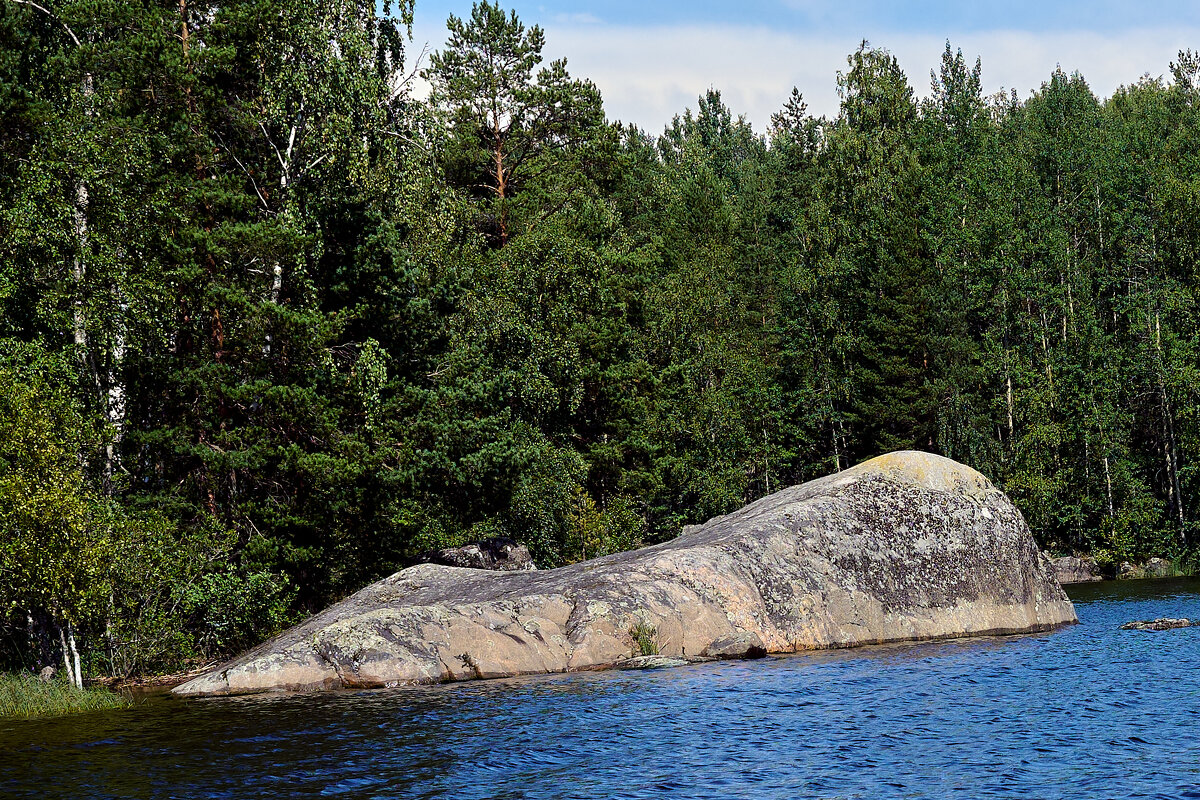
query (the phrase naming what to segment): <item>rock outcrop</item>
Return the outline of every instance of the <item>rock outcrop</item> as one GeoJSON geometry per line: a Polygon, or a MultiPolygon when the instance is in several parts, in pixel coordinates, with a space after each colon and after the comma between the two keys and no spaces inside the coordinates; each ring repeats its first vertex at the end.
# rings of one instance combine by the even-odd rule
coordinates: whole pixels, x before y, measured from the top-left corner
{"type": "Polygon", "coordinates": [[[428,563],[467,568],[506,571],[528,571],[537,569],[526,546],[507,538],[497,537],[459,547],[428,551],[417,556],[412,563],[428,563]]]}
{"type": "Polygon", "coordinates": [[[1052,564],[1056,578],[1060,584],[1068,584],[1101,581],[1103,577],[1094,559],[1088,557],[1064,556],[1052,560],[1052,564]]]}
{"type": "Polygon", "coordinates": [[[901,452],[877,458],[831,476],[780,491],[727,516],[716,518],[669,542],[552,570],[496,572],[423,564],[405,569],[363,590],[245,654],[173,690],[181,695],[220,695],[282,689],[297,690],[385,686],[603,668],[633,656],[649,630],[659,655],[674,657],[739,657],[910,640],[1040,631],[1076,621],[1074,609],[1041,556],[1018,509],[982,475],[951,460],[923,453],[901,452]]]}
{"type": "Polygon", "coordinates": [[[1147,577],[1158,578],[1169,577],[1172,573],[1172,565],[1170,561],[1162,558],[1155,557],[1149,559],[1143,567],[1143,571],[1147,577]]]}
{"type": "Polygon", "coordinates": [[[1121,580],[1134,579],[1159,578],[1169,577],[1173,571],[1171,562],[1162,558],[1155,557],[1150,559],[1143,564],[1134,564],[1128,561],[1120,563],[1117,576],[1121,580]]]}
{"type": "Polygon", "coordinates": [[[1143,630],[1160,631],[1191,627],[1196,626],[1200,623],[1186,618],[1158,618],[1153,620],[1135,621],[1124,624],[1120,626],[1120,630],[1143,630]]]}

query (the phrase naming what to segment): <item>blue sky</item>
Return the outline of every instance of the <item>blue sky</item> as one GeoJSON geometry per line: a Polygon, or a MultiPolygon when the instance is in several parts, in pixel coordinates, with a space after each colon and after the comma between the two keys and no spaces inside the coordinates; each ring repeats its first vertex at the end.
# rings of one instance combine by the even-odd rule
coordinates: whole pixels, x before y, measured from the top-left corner
{"type": "MultiPolygon", "coordinates": [[[[1037,88],[1056,66],[1083,74],[1100,97],[1147,74],[1169,76],[1168,65],[1181,48],[1200,49],[1200,2],[1133,3],[1127,0],[974,2],[883,2],[879,0],[741,0],[570,2],[563,0],[517,0],[505,3],[528,24],[539,24],[546,30],[548,58],[566,57],[571,73],[594,80],[603,92],[609,117],[632,122],[655,134],[677,113],[696,105],[696,96],[711,87],[719,89],[734,112],[745,114],[761,131],[795,86],[801,89],[813,113],[833,115],[837,110],[835,74],[845,66],[845,57],[864,38],[895,53],[919,96],[928,91],[930,69],[936,66],[947,38],[969,58],[982,57],[985,92],[1014,88],[1024,97],[1037,88]]],[[[470,15],[470,0],[416,0],[415,50],[427,42],[435,51],[442,45],[448,14],[470,15]]]]}

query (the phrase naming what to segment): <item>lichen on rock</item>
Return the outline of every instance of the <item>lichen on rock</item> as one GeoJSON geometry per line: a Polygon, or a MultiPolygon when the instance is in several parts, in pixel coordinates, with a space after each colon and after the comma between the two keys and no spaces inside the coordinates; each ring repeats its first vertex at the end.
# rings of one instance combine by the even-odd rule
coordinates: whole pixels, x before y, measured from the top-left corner
{"type": "Polygon", "coordinates": [[[1076,621],[1074,610],[1036,546],[1018,509],[980,473],[948,459],[919,452],[891,453],[828,477],[779,491],[734,513],[713,519],[672,541],[552,570],[498,572],[421,563],[385,578],[243,655],[175,689],[182,695],[222,695],[278,689],[300,690],[401,685],[612,667],[638,654],[634,626],[652,627],[659,656],[674,658],[736,657],[910,640],[1040,631],[1076,621]]]}

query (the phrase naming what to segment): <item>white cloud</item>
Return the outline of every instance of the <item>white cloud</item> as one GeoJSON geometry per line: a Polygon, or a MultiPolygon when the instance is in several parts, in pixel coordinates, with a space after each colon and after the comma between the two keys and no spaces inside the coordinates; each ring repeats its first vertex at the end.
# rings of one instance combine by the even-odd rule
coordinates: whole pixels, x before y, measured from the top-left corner
{"type": "Polygon", "coordinates": [[[592,25],[601,24],[604,20],[592,14],[584,12],[585,13],[562,13],[556,14],[553,18],[554,23],[559,24],[573,24],[592,25]]]}
{"type": "MultiPolygon", "coordinates": [[[[861,35],[806,35],[755,27],[677,26],[646,29],[599,26],[586,28],[548,26],[546,52],[554,57],[567,56],[572,74],[593,79],[603,92],[609,117],[636,123],[655,134],[676,114],[696,106],[697,97],[711,87],[720,90],[727,105],[736,113],[743,113],[762,131],[773,113],[783,105],[794,85],[802,91],[812,113],[834,115],[837,111],[836,72],[846,69],[846,56],[857,48],[861,35]]],[[[1121,85],[1133,83],[1146,73],[1156,76],[1168,73],[1168,65],[1179,50],[1200,42],[1200,29],[1161,29],[1109,34],[1078,32],[1039,33],[999,31],[944,35],[874,32],[866,38],[896,55],[918,96],[929,92],[929,71],[937,67],[947,38],[971,61],[981,56],[985,93],[1014,88],[1023,98],[1040,86],[1056,67],[1082,72],[1096,94],[1105,98],[1121,85]]]]}
{"type": "MultiPolygon", "coordinates": [[[[863,35],[799,33],[754,26],[685,25],[637,28],[588,22],[546,24],[546,60],[566,56],[571,74],[592,79],[602,91],[608,117],[634,123],[651,133],[659,133],[674,115],[696,106],[698,96],[715,87],[733,112],[745,114],[760,132],[765,130],[771,114],[780,109],[794,85],[803,92],[811,113],[833,115],[837,113],[836,72],[846,69],[846,56],[856,49],[863,35]]],[[[1200,43],[1200,28],[1144,29],[1118,33],[997,31],[937,34],[890,33],[882,30],[867,31],[866,39],[895,53],[919,97],[929,92],[929,71],[937,67],[947,38],[972,62],[981,56],[985,93],[1015,88],[1022,98],[1038,88],[1059,64],[1066,72],[1081,71],[1097,95],[1107,97],[1120,85],[1133,83],[1145,74],[1164,75],[1179,50],[1200,43]]],[[[444,27],[417,29],[415,52],[425,40],[436,50],[442,44],[444,27]]]]}
{"type": "Polygon", "coordinates": [[[609,118],[633,122],[655,134],[676,114],[696,107],[697,97],[711,87],[720,90],[727,105],[737,113],[744,113],[761,129],[786,100],[793,85],[801,87],[811,107],[837,108],[834,74],[856,42],[813,41],[763,28],[735,28],[704,26],[643,29],[607,27],[590,31],[555,27],[547,29],[547,49],[566,56],[572,73],[592,79],[602,89],[609,118]]]}

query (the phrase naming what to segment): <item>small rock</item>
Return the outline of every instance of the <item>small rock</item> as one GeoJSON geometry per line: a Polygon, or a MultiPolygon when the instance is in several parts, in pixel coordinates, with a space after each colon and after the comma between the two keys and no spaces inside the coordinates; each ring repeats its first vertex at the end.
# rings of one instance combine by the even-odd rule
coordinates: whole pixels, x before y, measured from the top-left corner
{"type": "Polygon", "coordinates": [[[1118,578],[1125,579],[1161,578],[1169,576],[1173,571],[1171,562],[1166,559],[1156,557],[1150,559],[1143,564],[1136,564],[1126,561],[1121,563],[1118,572],[1118,578]]]}
{"type": "Polygon", "coordinates": [[[1144,621],[1134,621],[1121,625],[1119,629],[1126,630],[1153,630],[1158,631],[1190,627],[1200,624],[1200,622],[1196,622],[1185,618],[1158,618],[1154,620],[1144,621]]]}
{"type": "Polygon", "coordinates": [[[1128,561],[1122,561],[1118,570],[1118,578],[1123,579],[1139,579],[1145,577],[1145,571],[1140,567],[1135,565],[1128,561]]]}
{"type": "Polygon", "coordinates": [[[734,635],[718,638],[705,648],[701,655],[710,658],[739,659],[750,659],[766,657],[767,653],[765,646],[760,637],[752,631],[741,631],[734,635]]]}
{"type": "Polygon", "coordinates": [[[428,551],[415,557],[412,563],[430,563],[448,566],[504,571],[528,571],[537,569],[526,546],[508,538],[496,537],[460,547],[428,551]]]}
{"type": "Polygon", "coordinates": [[[1143,570],[1148,577],[1152,577],[1159,578],[1168,576],[1172,571],[1171,561],[1161,558],[1150,558],[1144,566],[1143,570]]]}
{"type": "Polygon", "coordinates": [[[1099,570],[1093,558],[1086,557],[1065,556],[1051,560],[1051,564],[1054,570],[1056,578],[1060,584],[1071,584],[1103,580],[1099,574],[1099,570]]]}
{"type": "Polygon", "coordinates": [[[655,669],[688,665],[688,660],[680,658],[658,655],[647,655],[634,657],[617,663],[617,668],[630,670],[655,669]]]}

